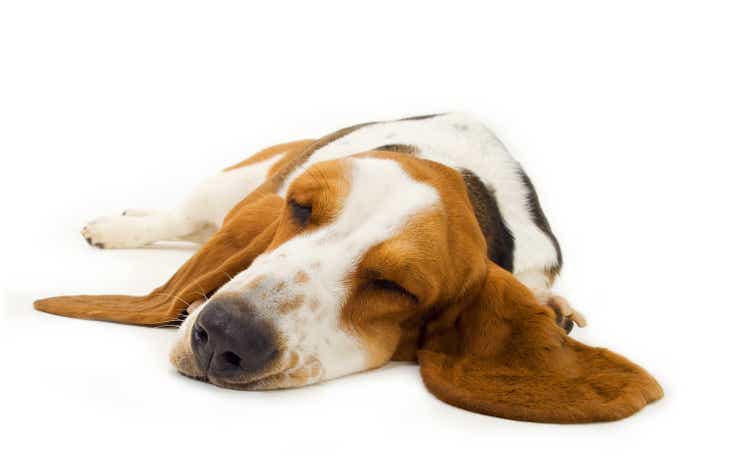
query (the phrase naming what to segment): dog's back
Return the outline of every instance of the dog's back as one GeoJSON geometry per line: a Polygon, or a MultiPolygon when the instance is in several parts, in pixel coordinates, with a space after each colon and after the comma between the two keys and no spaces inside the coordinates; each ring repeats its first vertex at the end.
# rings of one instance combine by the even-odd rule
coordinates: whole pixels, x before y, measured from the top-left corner
{"type": "MultiPolygon", "coordinates": [[[[524,283],[540,296],[544,296],[562,266],[562,257],[558,243],[541,208],[533,185],[519,163],[512,157],[503,144],[484,124],[468,115],[460,113],[448,113],[364,124],[315,150],[301,167],[286,177],[285,182],[289,183],[307,167],[315,163],[373,150],[390,150],[408,153],[455,168],[462,172],[476,214],[486,238],[491,259],[500,266],[512,272],[524,283]]],[[[280,194],[285,193],[286,187],[281,187],[280,194]]]]}
{"type": "Polygon", "coordinates": [[[540,302],[551,305],[559,313],[582,325],[586,322],[561,298],[551,293],[550,289],[562,265],[560,248],[541,207],[533,185],[521,167],[491,130],[478,120],[460,112],[414,117],[391,121],[366,123],[345,128],[316,140],[300,140],[270,147],[206,180],[194,189],[179,207],[164,211],[127,211],[122,215],[96,219],[83,228],[82,234],[90,244],[104,248],[135,248],[162,240],[180,240],[203,243],[220,228],[232,209],[249,194],[269,180],[280,183],[275,192],[284,197],[288,185],[309,167],[319,162],[341,158],[374,150],[407,153],[451,167],[461,172],[476,216],[486,240],[490,259],[513,274],[535,293],[540,302]]]}

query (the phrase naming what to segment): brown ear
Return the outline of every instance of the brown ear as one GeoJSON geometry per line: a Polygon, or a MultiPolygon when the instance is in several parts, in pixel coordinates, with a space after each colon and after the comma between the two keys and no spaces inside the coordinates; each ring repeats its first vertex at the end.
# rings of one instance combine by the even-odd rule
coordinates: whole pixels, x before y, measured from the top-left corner
{"type": "Polygon", "coordinates": [[[661,387],[645,370],[621,356],[603,348],[593,348],[569,338],[555,323],[550,310],[538,304],[530,291],[509,273],[491,263],[484,287],[478,297],[466,307],[451,310],[426,328],[425,343],[418,356],[425,385],[438,398],[454,406],[489,415],[519,420],[562,423],[609,421],[627,417],[663,395],[661,387]]]}
{"type": "Polygon", "coordinates": [[[249,266],[255,258],[267,248],[273,238],[284,201],[276,195],[253,193],[252,199],[247,199],[233,209],[221,229],[208,241],[178,270],[168,282],[145,296],[103,295],[65,296],[48,298],[35,301],[34,306],[38,310],[59,315],[87,319],[93,319],[152,326],[165,324],[177,320],[190,303],[210,294],[224,284],[232,277],[249,266]]]}

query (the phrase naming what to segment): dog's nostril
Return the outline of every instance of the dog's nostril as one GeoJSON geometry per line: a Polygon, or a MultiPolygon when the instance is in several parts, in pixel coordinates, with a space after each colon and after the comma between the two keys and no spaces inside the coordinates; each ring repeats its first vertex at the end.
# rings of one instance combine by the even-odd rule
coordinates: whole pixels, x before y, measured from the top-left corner
{"type": "Polygon", "coordinates": [[[240,367],[241,359],[236,353],[229,351],[222,353],[221,356],[222,358],[227,365],[233,367],[240,367]]]}

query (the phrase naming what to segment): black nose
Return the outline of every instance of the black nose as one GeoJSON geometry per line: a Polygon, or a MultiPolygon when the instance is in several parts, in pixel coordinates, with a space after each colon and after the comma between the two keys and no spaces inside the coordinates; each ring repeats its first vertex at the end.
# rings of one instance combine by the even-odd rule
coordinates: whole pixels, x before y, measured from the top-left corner
{"type": "Polygon", "coordinates": [[[225,378],[230,378],[242,375],[258,373],[268,366],[278,353],[275,333],[270,325],[256,316],[250,305],[235,297],[214,298],[201,311],[192,329],[191,346],[201,369],[209,375],[225,378]]]}

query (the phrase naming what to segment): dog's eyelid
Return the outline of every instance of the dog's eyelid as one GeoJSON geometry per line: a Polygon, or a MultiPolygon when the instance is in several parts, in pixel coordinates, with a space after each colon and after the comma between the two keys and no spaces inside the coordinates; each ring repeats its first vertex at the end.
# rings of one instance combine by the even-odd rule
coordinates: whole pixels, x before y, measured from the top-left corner
{"type": "Polygon", "coordinates": [[[297,223],[303,226],[308,223],[312,214],[312,205],[303,205],[298,202],[293,198],[289,198],[288,204],[291,209],[292,216],[297,223]]]}
{"type": "Polygon", "coordinates": [[[405,296],[412,300],[413,302],[418,303],[419,301],[418,297],[413,293],[408,290],[399,284],[391,280],[377,276],[370,280],[371,284],[375,287],[382,290],[400,293],[405,296]]]}

